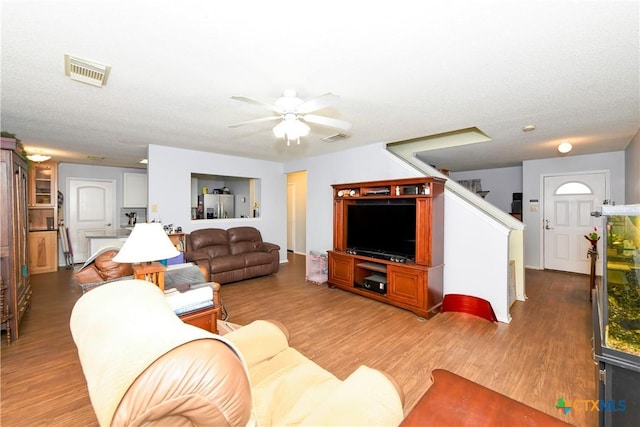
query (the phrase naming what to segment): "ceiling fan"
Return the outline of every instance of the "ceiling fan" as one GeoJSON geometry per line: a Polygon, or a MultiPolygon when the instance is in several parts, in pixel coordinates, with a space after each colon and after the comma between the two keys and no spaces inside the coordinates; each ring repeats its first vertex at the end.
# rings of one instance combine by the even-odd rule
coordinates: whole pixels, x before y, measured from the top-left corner
{"type": "Polygon", "coordinates": [[[232,128],[239,127],[244,125],[276,120],[281,120],[273,129],[275,137],[286,139],[288,146],[294,139],[300,144],[300,137],[308,135],[310,128],[305,122],[311,123],[336,129],[347,133],[351,128],[351,124],[344,121],[311,113],[336,103],[340,99],[337,95],[330,93],[306,100],[299,99],[295,90],[285,90],[282,97],[278,98],[273,105],[242,96],[232,96],[232,99],[265,107],[276,114],[271,116],[250,120],[229,125],[232,128]]]}

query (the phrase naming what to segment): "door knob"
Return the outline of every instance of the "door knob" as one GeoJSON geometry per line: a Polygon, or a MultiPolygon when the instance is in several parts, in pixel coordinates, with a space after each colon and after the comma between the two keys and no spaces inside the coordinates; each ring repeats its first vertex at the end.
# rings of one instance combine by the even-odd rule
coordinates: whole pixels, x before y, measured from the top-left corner
{"type": "Polygon", "coordinates": [[[549,220],[545,220],[545,227],[543,227],[547,230],[549,230],[553,229],[553,227],[549,227],[549,220]]]}
{"type": "Polygon", "coordinates": [[[107,227],[109,227],[113,224],[109,223],[104,225],[107,227]]]}

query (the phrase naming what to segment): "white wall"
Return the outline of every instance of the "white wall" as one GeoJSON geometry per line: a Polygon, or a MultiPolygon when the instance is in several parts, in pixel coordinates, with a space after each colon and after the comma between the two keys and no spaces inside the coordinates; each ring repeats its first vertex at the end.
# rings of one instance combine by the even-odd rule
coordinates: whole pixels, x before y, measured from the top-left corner
{"type": "Polygon", "coordinates": [[[617,204],[625,204],[625,152],[616,152],[588,155],[580,155],[549,159],[523,161],[523,221],[526,225],[525,236],[525,266],[531,268],[543,268],[543,262],[540,258],[542,239],[541,233],[542,227],[541,208],[542,204],[541,185],[541,176],[545,174],[558,173],[576,173],[607,170],[610,174],[610,181],[608,185],[610,192],[607,198],[613,200],[617,204]],[[540,202],[538,212],[531,212],[529,202],[534,199],[540,202]]]}
{"type": "Polygon", "coordinates": [[[640,204],[640,128],[625,151],[625,162],[626,184],[625,204],[640,204]]]}
{"type": "MultiPolygon", "coordinates": [[[[496,222],[480,215],[454,195],[445,194],[445,242],[444,293],[458,293],[480,297],[490,301],[498,319],[503,322],[510,322],[508,299],[508,230],[496,222]],[[495,239],[496,234],[504,238],[495,239]]],[[[404,178],[422,176],[415,169],[386,150],[385,144],[375,144],[327,155],[310,158],[285,164],[285,171],[307,170],[307,187],[308,191],[307,212],[307,251],[312,250],[326,251],[332,249],[333,237],[333,199],[332,184],[404,178]]]]}
{"type": "Polygon", "coordinates": [[[509,229],[481,212],[452,192],[446,191],[445,198],[444,293],[470,295],[484,299],[490,302],[498,320],[510,323],[508,292],[509,278],[509,229]]]}
{"type": "Polygon", "coordinates": [[[150,144],[148,154],[148,175],[149,183],[148,218],[182,227],[184,232],[188,233],[196,229],[209,228],[219,228],[226,229],[238,226],[253,226],[260,230],[263,240],[280,245],[280,262],[287,262],[286,243],[286,178],[281,163],[167,147],[150,144]],[[192,172],[206,174],[260,178],[260,218],[236,218],[221,220],[191,220],[191,176],[192,172]]]}
{"type": "Polygon", "coordinates": [[[485,200],[507,213],[511,212],[511,203],[513,199],[513,193],[522,193],[522,166],[510,167],[459,172],[450,172],[450,179],[455,181],[475,179],[481,179],[482,191],[489,191],[485,198],[485,200]]]}
{"type": "Polygon", "coordinates": [[[332,184],[403,178],[420,176],[417,171],[386,151],[385,144],[373,144],[362,147],[343,151],[338,153],[308,158],[285,164],[285,172],[291,172],[303,170],[307,170],[307,222],[306,233],[307,253],[311,250],[325,251],[333,248],[333,197],[332,184]]]}

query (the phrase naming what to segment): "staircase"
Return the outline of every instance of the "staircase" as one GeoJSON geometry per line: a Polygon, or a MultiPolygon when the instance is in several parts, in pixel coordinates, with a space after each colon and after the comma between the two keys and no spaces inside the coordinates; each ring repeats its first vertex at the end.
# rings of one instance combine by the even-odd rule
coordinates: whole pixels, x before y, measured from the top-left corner
{"type": "Polygon", "coordinates": [[[516,300],[525,301],[524,252],[524,224],[507,213],[497,208],[482,198],[423,162],[414,155],[419,149],[411,143],[387,145],[387,151],[409,164],[421,174],[447,179],[445,186],[445,207],[444,294],[461,294],[475,296],[489,301],[499,321],[509,323],[511,319],[509,309],[516,300]]]}

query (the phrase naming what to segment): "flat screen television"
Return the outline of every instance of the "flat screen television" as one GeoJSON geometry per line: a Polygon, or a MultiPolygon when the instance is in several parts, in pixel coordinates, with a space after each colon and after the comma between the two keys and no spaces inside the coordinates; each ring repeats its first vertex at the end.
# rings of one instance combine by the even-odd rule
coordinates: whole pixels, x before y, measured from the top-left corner
{"type": "Polygon", "coordinates": [[[416,209],[415,200],[404,200],[408,203],[377,203],[355,204],[349,205],[347,209],[347,248],[357,252],[368,251],[385,255],[397,255],[413,259],[415,258],[416,231],[416,209]]]}

